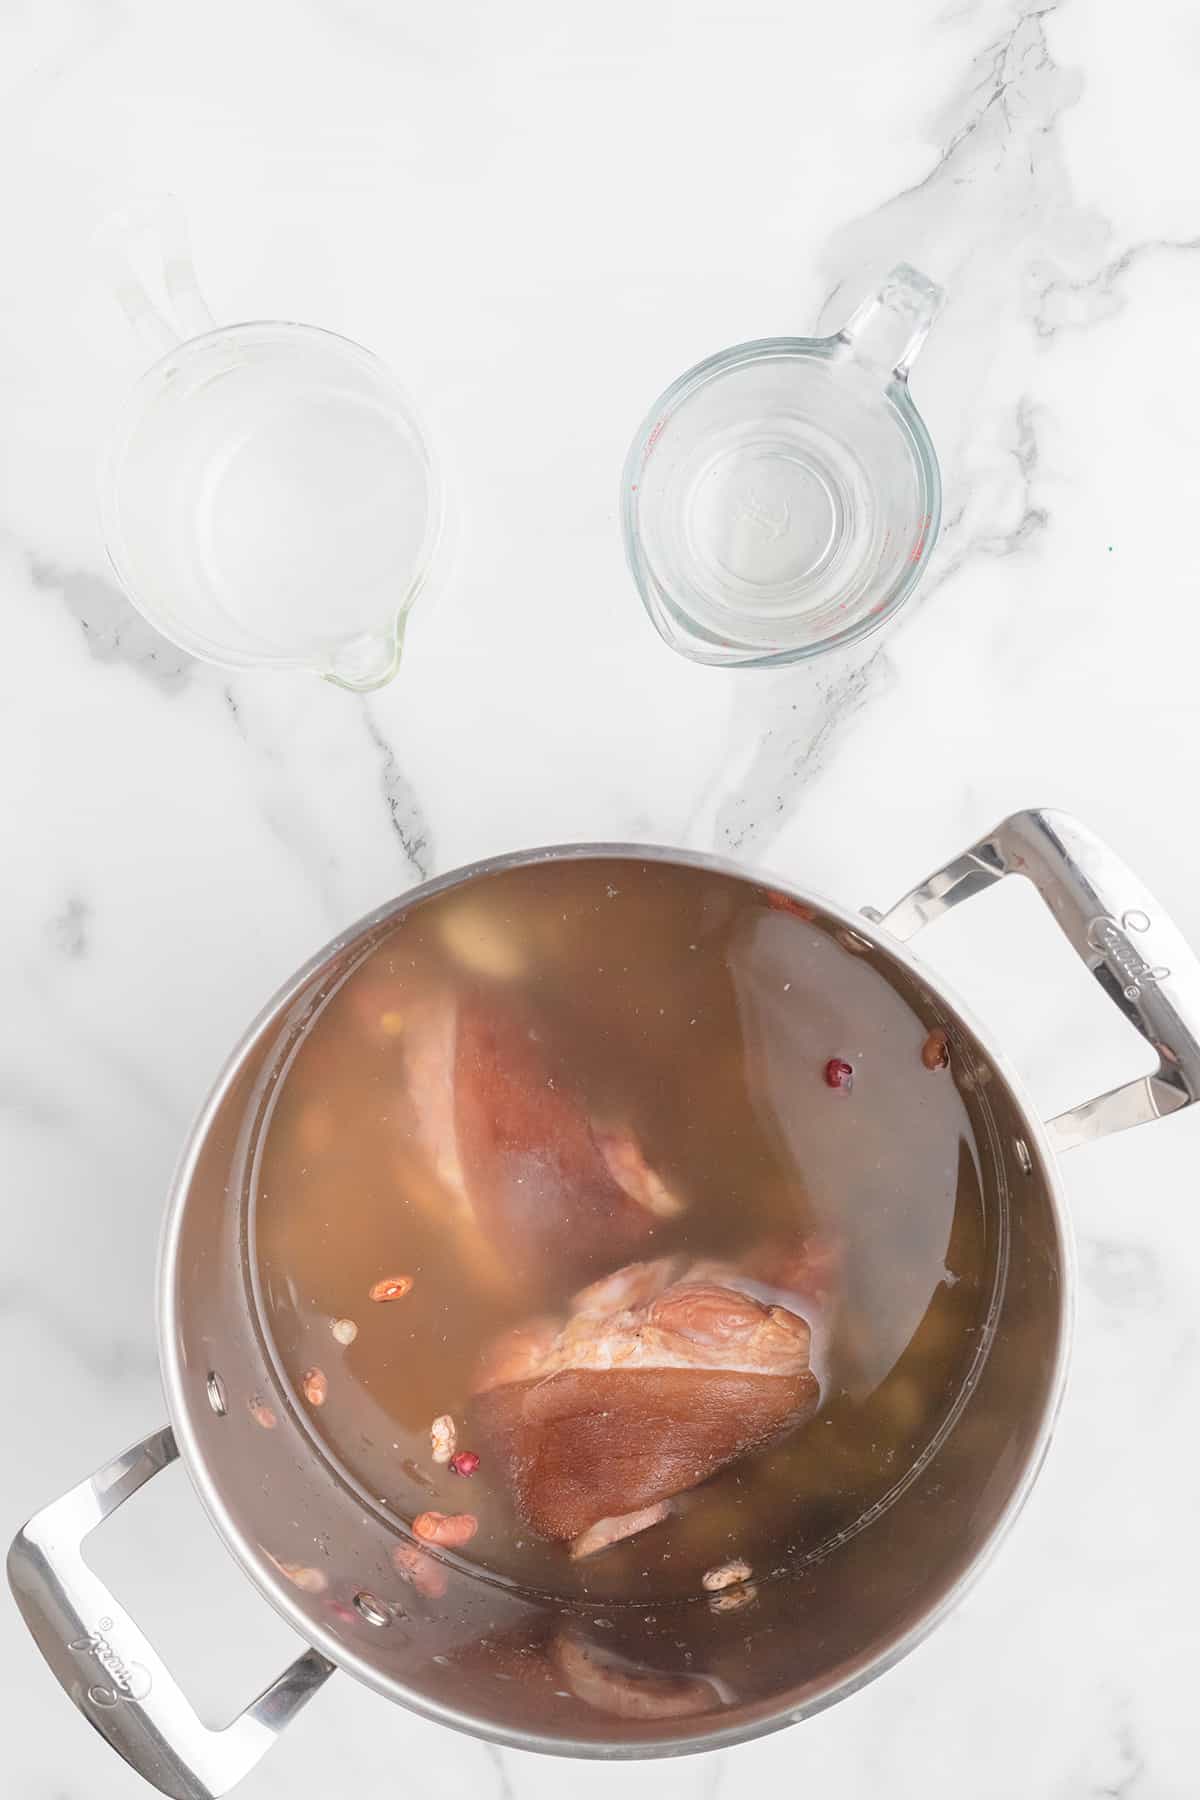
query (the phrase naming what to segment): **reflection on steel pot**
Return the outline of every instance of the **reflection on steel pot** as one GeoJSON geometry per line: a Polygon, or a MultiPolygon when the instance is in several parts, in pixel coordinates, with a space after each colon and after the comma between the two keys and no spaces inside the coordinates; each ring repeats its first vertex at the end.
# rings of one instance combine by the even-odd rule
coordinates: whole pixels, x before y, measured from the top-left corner
{"type": "Polygon", "coordinates": [[[252,1301],[244,1231],[252,1165],[277,1077],[327,996],[402,919],[437,893],[481,883],[496,870],[603,855],[755,884],[755,877],[706,857],[630,846],[566,847],[503,859],[442,878],[373,915],[318,955],[269,1006],[232,1056],[192,1132],[170,1200],[159,1279],[160,1351],[171,1423],[37,1515],[12,1545],[8,1577],[44,1657],[85,1716],[127,1761],[165,1794],[197,1800],[232,1788],[337,1665],[429,1718],[511,1745],[579,1756],[632,1757],[721,1747],[803,1718],[860,1687],[911,1649],[959,1598],[1027,1497],[1047,1445],[1063,1386],[1072,1305],[1072,1257],[1053,1151],[1178,1110],[1200,1095],[1200,966],[1151,896],[1096,839],[1061,813],[1018,813],[883,914],[854,915],[809,895],[779,890],[775,899],[873,964],[925,1019],[950,1058],[975,1132],[994,1278],[990,1329],[953,1412],[957,1421],[916,1462],[881,1510],[806,1561],[655,1609],[552,1599],[503,1583],[446,1551],[416,1544],[382,1508],[370,1510],[313,1442],[268,1353],[252,1301]],[[1005,1060],[957,1002],[901,946],[923,925],[1009,873],[1030,878],[1106,994],[1158,1052],[1156,1071],[1041,1123],[1005,1060]],[[203,1727],[149,1643],[81,1556],[86,1534],[178,1454],[233,1557],[312,1648],[224,1732],[203,1727]],[[266,1551],[281,1515],[328,1549],[320,1569],[276,1560],[266,1551]]]}

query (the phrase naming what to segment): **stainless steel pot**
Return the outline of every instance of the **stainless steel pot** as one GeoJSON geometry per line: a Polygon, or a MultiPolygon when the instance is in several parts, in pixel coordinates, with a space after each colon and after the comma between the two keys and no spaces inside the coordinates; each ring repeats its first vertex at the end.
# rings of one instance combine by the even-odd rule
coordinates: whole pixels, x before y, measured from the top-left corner
{"type": "Polygon", "coordinates": [[[718,1748],[804,1718],[860,1687],[908,1652],[962,1596],[1026,1498],[1046,1450],[1063,1387],[1073,1301],[1071,1243],[1053,1153],[1181,1108],[1200,1096],[1200,965],[1152,897],[1099,841],[1059,812],[1016,814],[884,913],[854,914],[799,892],[820,923],[873,962],[928,1020],[945,1026],[976,1131],[995,1246],[996,1280],[987,1353],[977,1358],[953,1420],[894,1492],[886,1512],[786,1578],[767,1582],[735,1631],[702,1602],[658,1609],[581,1608],[517,1593],[466,1567],[448,1567],[445,1598],[430,1604],[398,1585],[391,1557],[398,1533],[384,1514],[370,1514],[315,1448],[279,1384],[248,1297],[243,1218],[254,1143],[273,1085],[314,1009],[376,943],[423,898],[513,864],[597,855],[704,867],[746,882],[757,878],[711,858],[638,846],[574,846],[518,855],[451,874],[380,910],[321,952],[274,1000],[234,1052],[190,1135],[169,1200],[159,1276],[160,1351],[170,1423],[37,1515],[13,1542],[8,1577],[27,1623],[57,1678],[102,1737],[164,1794],[199,1800],[231,1789],[337,1666],[425,1716],[509,1745],[580,1756],[629,1757],[718,1748]],[[1031,879],[1104,991],[1158,1052],[1157,1070],[1042,1124],[1001,1052],[901,945],[927,923],[1010,873],[1031,879]],[[80,1554],[85,1536],[178,1455],[219,1532],[254,1584],[312,1646],[226,1730],[205,1728],[146,1639],[80,1554]],[[266,1552],[281,1512],[330,1547],[324,1590],[298,1588],[266,1552]],[[257,1393],[273,1407],[279,1428],[264,1433],[250,1421],[245,1398],[257,1393]]]}

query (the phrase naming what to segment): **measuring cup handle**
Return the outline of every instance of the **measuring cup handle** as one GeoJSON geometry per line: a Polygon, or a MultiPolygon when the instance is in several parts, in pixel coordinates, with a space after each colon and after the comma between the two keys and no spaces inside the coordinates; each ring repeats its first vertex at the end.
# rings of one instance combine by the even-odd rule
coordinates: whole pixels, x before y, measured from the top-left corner
{"type": "Polygon", "coordinates": [[[184,211],[176,196],[160,195],[109,216],[95,233],[94,248],[115,296],[142,346],[156,360],[180,343],[213,330],[215,323],[202,297],[191,257],[184,211]]]}
{"type": "Polygon", "coordinates": [[[835,337],[856,359],[898,381],[905,379],[943,303],[944,291],[906,262],[891,269],[875,295],[861,304],[835,337]]]}

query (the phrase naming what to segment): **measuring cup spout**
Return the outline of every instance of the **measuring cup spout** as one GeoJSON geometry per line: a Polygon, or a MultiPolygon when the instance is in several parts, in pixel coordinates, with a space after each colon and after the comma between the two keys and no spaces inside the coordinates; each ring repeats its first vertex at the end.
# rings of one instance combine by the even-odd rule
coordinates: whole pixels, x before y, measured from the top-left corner
{"type": "Polygon", "coordinates": [[[945,299],[943,290],[909,264],[903,263],[891,269],[875,295],[863,302],[837,334],[835,339],[849,350],[856,360],[896,380],[904,381],[945,299]]]}
{"type": "Polygon", "coordinates": [[[211,331],[215,323],[201,295],[192,262],[183,209],[175,195],[158,195],[108,216],[95,233],[94,246],[118,302],[142,347],[156,360],[181,343],[211,331]]]}
{"type": "Polygon", "coordinates": [[[392,679],[398,668],[402,647],[402,625],[396,625],[385,632],[362,634],[336,647],[330,666],[322,672],[334,684],[353,691],[366,692],[381,687],[392,679]]]}

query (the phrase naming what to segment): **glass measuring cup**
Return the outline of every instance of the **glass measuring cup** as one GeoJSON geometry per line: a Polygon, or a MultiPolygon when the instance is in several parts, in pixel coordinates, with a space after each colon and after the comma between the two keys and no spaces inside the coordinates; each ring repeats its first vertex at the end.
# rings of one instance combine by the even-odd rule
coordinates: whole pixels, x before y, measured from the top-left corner
{"type": "Polygon", "coordinates": [[[916,585],[936,538],[940,519],[940,473],[929,435],[908,394],[908,372],[941,303],[942,291],[909,265],[899,265],[836,333],[823,339],[779,338],[746,343],[717,354],[686,372],[658,400],[632,442],[622,478],[622,520],[627,558],[645,606],[663,639],[694,660],[715,665],[779,665],[864,637],[893,613],[916,585]]]}
{"type": "Polygon", "coordinates": [[[256,321],[216,327],[199,292],[178,204],[166,199],[110,222],[98,239],[124,310],[155,361],[136,386],[99,471],[100,514],[109,556],[128,596],[158,630],[195,656],[228,667],[308,668],[349,689],[368,690],[390,680],[398,667],[405,619],[430,576],[443,531],[443,495],[429,440],[406,394],[383,363],[352,341],[313,326],[283,321],[256,321]]]}

